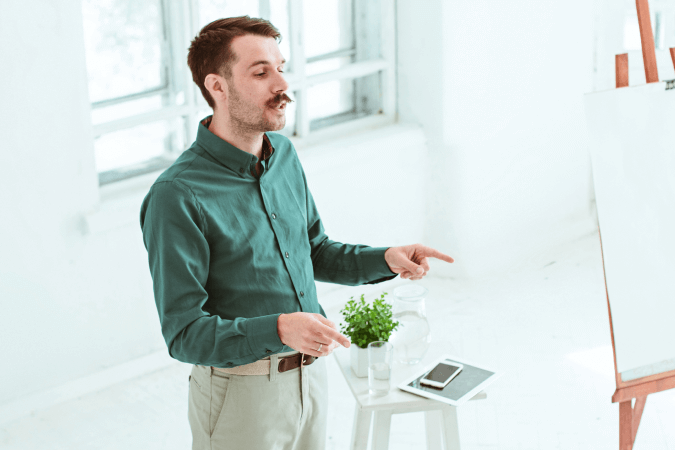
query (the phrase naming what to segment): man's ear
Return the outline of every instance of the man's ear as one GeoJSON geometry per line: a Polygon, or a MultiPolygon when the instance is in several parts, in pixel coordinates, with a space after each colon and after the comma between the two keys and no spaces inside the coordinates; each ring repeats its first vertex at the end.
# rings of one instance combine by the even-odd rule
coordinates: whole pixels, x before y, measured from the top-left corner
{"type": "Polygon", "coordinates": [[[224,77],[220,76],[216,74],[208,74],[205,78],[204,84],[207,89],[216,103],[224,103],[226,99],[227,93],[227,83],[224,77]]]}

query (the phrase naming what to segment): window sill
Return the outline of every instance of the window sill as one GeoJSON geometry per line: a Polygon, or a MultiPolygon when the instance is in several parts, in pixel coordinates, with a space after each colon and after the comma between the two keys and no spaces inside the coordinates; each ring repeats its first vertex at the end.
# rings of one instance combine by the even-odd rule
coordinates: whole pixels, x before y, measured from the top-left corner
{"type": "MultiPolygon", "coordinates": [[[[306,138],[291,138],[306,172],[311,172],[334,168],[340,165],[350,165],[364,156],[363,145],[373,152],[381,152],[382,146],[403,145],[409,140],[411,144],[425,140],[421,126],[414,124],[395,123],[392,118],[384,116],[374,116],[360,120],[356,123],[340,125],[317,132],[306,138]]],[[[139,226],[140,207],[145,196],[156,179],[164,169],[104,185],[99,187],[100,200],[95,210],[85,214],[85,220],[90,234],[99,234],[135,224],[139,226]]]]}

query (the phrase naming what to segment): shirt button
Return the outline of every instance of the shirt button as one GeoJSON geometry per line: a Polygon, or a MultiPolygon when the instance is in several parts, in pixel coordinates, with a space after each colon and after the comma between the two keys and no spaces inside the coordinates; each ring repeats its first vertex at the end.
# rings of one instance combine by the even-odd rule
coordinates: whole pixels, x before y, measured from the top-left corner
{"type": "Polygon", "coordinates": [[[300,293],[301,298],[302,297],[304,297],[304,293],[302,290],[300,293]]]}
{"type": "Polygon", "coordinates": [[[227,362],[227,365],[232,365],[232,362],[227,362]]]}
{"type": "Polygon", "coordinates": [[[276,214],[272,213],[272,215],[271,215],[273,219],[276,219],[276,214]]]}
{"type": "Polygon", "coordinates": [[[289,258],[289,254],[287,251],[285,254],[286,258],[289,258]]]}
{"type": "Polygon", "coordinates": [[[245,169],[243,168],[244,167],[240,168],[239,172],[242,173],[244,173],[245,169]]]}

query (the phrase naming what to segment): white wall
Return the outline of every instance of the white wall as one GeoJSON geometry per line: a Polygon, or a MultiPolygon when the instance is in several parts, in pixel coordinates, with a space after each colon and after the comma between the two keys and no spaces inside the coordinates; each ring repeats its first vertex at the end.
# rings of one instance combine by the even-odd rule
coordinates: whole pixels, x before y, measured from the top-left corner
{"type": "Polygon", "coordinates": [[[590,213],[592,193],[585,121],[582,106],[582,95],[593,90],[593,3],[586,0],[473,0],[469,2],[452,0],[398,1],[399,85],[399,109],[402,119],[422,123],[429,141],[428,242],[456,258],[452,267],[438,264],[438,270],[451,277],[487,275],[502,271],[546,248],[577,234],[592,231],[594,226],[590,213]]]}
{"type": "MultiPolygon", "coordinates": [[[[0,73],[1,201],[3,219],[0,223],[0,299],[2,303],[0,361],[0,421],[28,406],[33,407],[49,398],[55,401],[71,395],[85,384],[96,386],[101,370],[159,352],[168,357],[154,303],[149,272],[138,219],[140,204],[152,181],[150,176],[99,191],[94,165],[80,6],[79,0],[5,0],[0,3],[0,58],[4,66],[0,73]]],[[[425,139],[419,127],[398,126],[333,141],[329,147],[303,149],[299,153],[329,237],[336,240],[380,246],[412,243],[422,239],[424,215],[424,177],[425,139]],[[407,179],[407,189],[399,189],[401,179],[407,179]]],[[[326,284],[321,284],[320,294],[331,288],[326,284]]],[[[124,377],[108,373],[107,380],[124,377]]]]}
{"type": "Polygon", "coordinates": [[[139,227],[116,230],[95,236],[87,232],[84,214],[98,203],[98,184],[94,167],[92,134],[90,125],[80,1],[71,0],[49,1],[15,1],[0,2],[0,49],[3,65],[0,81],[2,103],[0,120],[3,162],[0,166],[3,220],[0,224],[0,246],[2,250],[0,295],[3,305],[0,326],[4,346],[0,347],[0,360],[5,370],[0,373],[0,403],[88,374],[150,352],[161,344],[148,293],[147,269],[142,266],[139,227]]]}

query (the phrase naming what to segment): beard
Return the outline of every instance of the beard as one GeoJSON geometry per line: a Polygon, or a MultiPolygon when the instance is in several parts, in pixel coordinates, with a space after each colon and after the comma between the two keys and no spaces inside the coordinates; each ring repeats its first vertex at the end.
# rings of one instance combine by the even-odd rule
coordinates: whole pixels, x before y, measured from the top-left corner
{"type": "MultiPolygon", "coordinates": [[[[266,117],[267,108],[260,108],[244,99],[233,86],[228,85],[228,108],[233,126],[244,132],[264,132],[281,130],[285,125],[286,120],[285,114],[276,116],[271,120],[266,117]]],[[[293,101],[284,93],[280,93],[266,103],[271,108],[278,107],[282,101],[288,103],[293,101]]]]}

